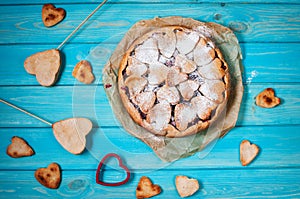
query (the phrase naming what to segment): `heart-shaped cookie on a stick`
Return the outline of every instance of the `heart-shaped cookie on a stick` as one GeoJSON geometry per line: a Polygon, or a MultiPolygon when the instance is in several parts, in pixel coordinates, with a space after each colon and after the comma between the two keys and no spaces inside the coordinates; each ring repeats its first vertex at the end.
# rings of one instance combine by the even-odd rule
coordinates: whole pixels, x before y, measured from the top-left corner
{"type": "Polygon", "coordinates": [[[68,118],[70,119],[62,120],[57,122],[52,125],[54,135],[57,141],[68,151],[73,154],[79,154],[85,149],[86,143],[86,135],[91,131],[92,127],[92,122],[89,120],[85,118],[68,118]]]}
{"type": "Polygon", "coordinates": [[[51,126],[55,137],[62,147],[68,151],[73,154],[78,154],[82,153],[85,148],[86,144],[86,137],[88,133],[92,130],[92,123],[89,119],[85,118],[71,118],[63,120],[53,123],[53,124],[43,119],[24,110],[4,100],[0,99],[0,103],[1,102],[28,115],[37,119],[46,124],[51,126]]]}
{"type": "MultiPolygon", "coordinates": [[[[60,50],[66,43],[88,20],[93,14],[104,5],[107,0],[103,0],[80,24],[74,29],[56,49],[51,49],[36,53],[30,56],[25,60],[24,65],[26,71],[30,74],[36,75],[37,81],[43,86],[50,86],[54,85],[58,77],[61,65],[60,50]]],[[[45,4],[42,9],[42,18],[45,26],[49,27],[55,25],[61,21],[65,17],[65,13],[64,9],[60,8],[56,8],[51,4],[45,4]]],[[[90,77],[88,81],[93,81],[93,77],[90,77]]]]}
{"type": "Polygon", "coordinates": [[[35,75],[37,80],[41,86],[51,86],[55,83],[58,78],[59,73],[61,65],[61,60],[60,51],[56,49],[50,49],[52,50],[48,50],[36,53],[30,56],[25,60],[24,65],[25,70],[30,74],[35,75]]]}

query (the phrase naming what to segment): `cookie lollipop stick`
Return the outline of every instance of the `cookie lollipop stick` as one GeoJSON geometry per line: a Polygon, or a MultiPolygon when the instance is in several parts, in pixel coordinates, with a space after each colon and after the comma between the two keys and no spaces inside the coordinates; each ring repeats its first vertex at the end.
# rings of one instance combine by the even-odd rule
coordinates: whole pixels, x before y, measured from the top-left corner
{"type": "Polygon", "coordinates": [[[92,127],[92,123],[89,119],[85,118],[70,118],[53,123],[51,123],[31,113],[12,104],[2,99],[0,99],[0,103],[1,102],[28,115],[34,118],[39,120],[44,123],[52,127],[53,133],[56,139],[61,145],[62,147],[68,151],[73,154],[80,154],[84,149],[86,145],[86,135],[91,131],[92,127]]]}
{"type": "Polygon", "coordinates": [[[74,29],[56,49],[51,49],[36,53],[28,57],[24,62],[24,67],[26,71],[30,74],[35,75],[38,82],[43,86],[50,86],[54,85],[58,78],[61,66],[61,61],[60,50],[65,44],[88,20],[91,16],[95,13],[105,4],[107,0],[103,0],[79,25],[74,29]]]}
{"type": "Polygon", "coordinates": [[[83,26],[85,22],[86,24],[86,20],[87,22],[89,18],[94,14],[105,4],[107,0],[103,0],[102,3],[97,6],[83,21],[65,38],[65,40],[55,49],[60,50],[67,41],[82,27],[82,24],[83,26]]]}

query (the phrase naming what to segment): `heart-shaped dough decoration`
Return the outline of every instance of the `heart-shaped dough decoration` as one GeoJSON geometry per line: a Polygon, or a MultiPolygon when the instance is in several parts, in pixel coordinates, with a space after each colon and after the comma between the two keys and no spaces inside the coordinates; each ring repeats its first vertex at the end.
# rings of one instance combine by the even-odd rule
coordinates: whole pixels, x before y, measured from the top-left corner
{"type": "Polygon", "coordinates": [[[19,137],[15,136],[13,137],[12,138],[11,143],[7,148],[7,155],[11,156],[9,157],[18,158],[22,157],[31,156],[35,154],[35,153],[31,146],[23,139],[19,137]]]}
{"type": "Polygon", "coordinates": [[[131,175],[129,170],[127,166],[124,165],[122,160],[120,156],[114,153],[109,153],[101,160],[98,166],[96,173],[96,183],[97,183],[104,186],[119,186],[124,184],[128,182],[130,178],[131,175]],[[106,161],[110,158],[112,158],[112,157],[116,158],[118,161],[119,167],[126,171],[126,178],[123,180],[119,182],[111,183],[113,182],[104,182],[103,179],[100,179],[100,176],[104,176],[99,174],[102,172],[104,172],[104,170],[102,170],[103,166],[104,166],[106,161]]]}
{"type": "Polygon", "coordinates": [[[45,187],[53,189],[57,189],[60,185],[61,181],[61,171],[60,166],[56,163],[52,163],[46,168],[40,168],[36,170],[34,175],[38,182],[45,186],[45,187]]]}
{"type": "Polygon", "coordinates": [[[161,160],[171,162],[189,156],[204,149],[208,144],[229,132],[236,124],[243,94],[242,67],[242,55],[238,40],[232,31],[226,27],[213,23],[207,23],[188,18],[175,16],[160,18],[144,19],[134,24],[124,36],[112,54],[103,71],[102,81],[111,106],[117,118],[127,132],[149,145],[161,160]]]}
{"type": "Polygon", "coordinates": [[[192,195],[196,193],[194,192],[197,192],[199,188],[199,183],[197,179],[193,179],[189,178],[186,176],[176,176],[175,182],[176,186],[176,188],[180,197],[187,197],[192,195]]]}
{"type": "MultiPolygon", "coordinates": [[[[119,94],[123,104],[133,121],[155,135],[163,136],[171,138],[176,137],[184,137],[197,134],[201,131],[204,132],[210,126],[216,125],[216,121],[223,119],[226,108],[230,93],[230,76],[227,63],[223,58],[222,53],[212,40],[194,29],[187,28],[183,26],[167,26],[155,29],[134,40],[126,51],[121,62],[118,73],[118,82],[119,94]],[[205,107],[205,109],[215,108],[211,111],[206,111],[209,116],[205,121],[198,117],[196,106],[192,107],[191,100],[202,95],[217,106],[205,107]],[[189,52],[189,55],[181,54],[176,47],[177,42],[175,33],[178,33],[179,37],[183,38],[182,34],[189,39],[189,34],[198,35],[191,37],[198,41],[191,49],[182,49],[180,51],[189,52]],[[134,99],[139,95],[145,95],[150,91],[154,97],[154,106],[150,106],[148,111],[141,112],[142,108],[134,99]],[[140,73],[130,73],[126,72],[141,66],[141,71],[147,71],[140,73]],[[162,113],[160,107],[166,107],[166,111],[162,113]],[[152,53],[153,53],[153,60],[148,59],[152,53]],[[135,63],[131,60],[139,60],[135,63]],[[160,105],[163,103],[167,103],[167,105],[160,105]]],[[[182,42],[178,44],[182,47],[182,42]]]]}
{"type": "Polygon", "coordinates": [[[81,61],[77,63],[73,70],[72,75],[74,77],[79,81],[86,84],[91,84],[94,80],[94,76],[92,72],[92,68],[90,64],[87,60],[81,60],[81,61]]]}
{"type": "Polygon", "coordinates": [[[259,147],[255,144],[251,143],[247,140],[243,140],[240,145],[240,161],[243,166],[245,166],[251,163],[255,158],[258,155],[259,151],[259,147]]]}
{"type": "Polygon", "coordinates": [[[54,135],[58,142],[68,151],[73,154],[79,154],[85,149],[86,143],[86,135],[91,131],[92,127],[92,123],[89,119],[83,118],[68,118],[70,119],[62,120],[57,122],[52,125],[54,135]]]}
{"type": "Polygon", "coordinates": [[[274,89],[270,88],[266,88],[265,90],[260,93],[256,96],[256,105],[257,105],[264,108],[272,108],[280,104],[280,98],[277,97],[276,98],[274,89]]]}
{"type": "Polygon", "coordinates": [[[48,50],[36,53],[30,56],[25,60],[24,65],[25,70],[30,74],[35,75],[38,82],[43,86],[52,86],[56,81],[58,77],[61,65],[61,58],[59,50],[55,49],[52,49],[48,50]]]}
{"type": "Polygon", "coordinates": [[[136,198],[140,199],[144,198],[148,198],[152,197],[161,193],[161,189],[159,185],[155,184],[153,184],[149,178],[145,176],[142,176],[140,179],[140,180],[136,189],[136,198]]]}
{"type": "Polygon", "coordinates": [[[44,24],[46,27],[50,27],[55,25],[62,21],[65,17],[66,13],[64,9],[62,8],[56,8],[54,5],[50,4],[45,4],[42,9],[42,20],[44,24]]]}

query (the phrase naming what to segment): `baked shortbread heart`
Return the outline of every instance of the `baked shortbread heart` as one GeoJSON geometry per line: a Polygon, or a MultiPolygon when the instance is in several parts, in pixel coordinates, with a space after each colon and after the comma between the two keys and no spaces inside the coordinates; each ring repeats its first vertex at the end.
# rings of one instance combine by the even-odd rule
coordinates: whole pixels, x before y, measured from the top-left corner
{"type": "Polygon", "coordinates": [[[15,136],[11,138],[11,143],[7,148],[7,155],[11,156],[9,157],[17,158],[31,156],[35,154],[35,153],[31,146],[22,138],[15,136]]]}
{"type": "Polygon", "coordinates": [[[61,64],[61,60],[60,51],[56,49],[52,49],[48,50],[36,53],[26,58],[24,62],[24,67],[27,72],[28,73],[36,76],[37,81],[43,86],[52,86],[57,81],[60,70],[61,64]]]}
{"type": "Polygon", "coordinates": [[[57,189],[60,185],[61,181],[61,173],[60,166],[56,163],[50,163],[47,168],[40,168],[36,170],[34,175],[38,182],[45,186],[45,187],[53,189],[57,189]]]}
{"type": "Polygon", "coordinates": [[[86,84],[91,84],[94,80],[94,76],[92,72],[92,68],[90,64],[87,60],[81,60],[81,61],[77,63],[72,72],[72,76],[74,77],[79,81],[86,84]]]}
{"type": "Polygon", "coordinates": [[[264,90],[256,96],[255,101],[256,99],[256,105],[257,105],[264,108],[272,108],[280,104],[280,98],[277,97],[276,98],[274,89],[270,88],[267,88],[264,90]]]}
{"type": "Polygon", "coordinates": [[[62,21],[64,18],[66,14],[65,10],[62,8],[56,8],[54,5],[50,4],[45,4],[42,9],[42,20],[44,24],[46,27],[50,27],[55,25],[62,21]]]}
{"type": "Polygon", "coordinates": [[[54,135],[57,141],[68,151],[73,154],[78,154],[82,153],[86,146],[86,137],[90,132],[92,129],[92,123],[89,119],[85,118],[70,118],[68,119],[62,120],[57,122],[52,125],[54,135]]]}
{"type": "Polygon", "coordinates": [[[168,26],[152,30],[134,41],[124,55],[119,68],[118,79],[119,92],[123,103],[126,109],[135,122],[149,131],[154,134],[169,137],[181,137],[198,133],[200,131],[208,128],[221,114],[225,109],[229,93],[230,84],[228,67],[220,51],[212,41],[201,34],[194,30],[179,26],[168,26]]]}
{"type": "Polygon", "coordinates": [[[199,183],[197,179],[193,179],[189,178],[186,176],[176,176],[175,182],[176,188],[180,197],[187,197],[192,195],[196,193],[194,192],[197,192],[200,186],[199,187],[199,183]]]}
{"type": "Polygon", "coordinates": [[[243,140],[240,145],[240,161],[243,166],[245,166],[251,163],[255,158],[258,155],[259,151],[259,147],[255,144],[251,143],[247,140],[243,140]]]}
{"type": "Polygon", "coordinates": [[[149,198],[154,196],[160,194],[161,190],[160,186],[152,183],[150,179],[148,177],[144,176],[143,175],[140,179],[140,180],[136,189],[136,198],[140,199],[145,198],[149,198]]]}

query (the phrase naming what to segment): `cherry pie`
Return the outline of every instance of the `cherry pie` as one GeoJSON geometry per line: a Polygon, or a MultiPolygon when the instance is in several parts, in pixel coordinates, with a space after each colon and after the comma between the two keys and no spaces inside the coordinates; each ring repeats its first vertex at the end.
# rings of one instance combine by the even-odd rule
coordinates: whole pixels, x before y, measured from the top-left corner
{"type": "Polygon", "coordinates": [[[179,26],[168,26],[156,29],[135,40],[126,52],[123,58],[119,69],[118,80],[119,92],[124,105],[126,109],[134,121],[152,133],[156,135],[171,137],[181,137],[194,134],[209,127],[225,109],[228,97],[230,85],[228,67],[220,51],[210,39],[203,36],[195,30],[179,26]]]}

